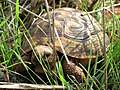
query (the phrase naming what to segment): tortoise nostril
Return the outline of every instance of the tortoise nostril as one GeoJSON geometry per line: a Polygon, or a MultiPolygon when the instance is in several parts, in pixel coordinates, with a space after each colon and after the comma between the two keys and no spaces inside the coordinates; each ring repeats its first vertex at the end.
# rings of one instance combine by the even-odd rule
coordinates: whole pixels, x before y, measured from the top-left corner
{"type": "Polygon", "coordinates": [[[45,54],[46,58],[47,57],[51,56],[51,54],[45,54]]]}

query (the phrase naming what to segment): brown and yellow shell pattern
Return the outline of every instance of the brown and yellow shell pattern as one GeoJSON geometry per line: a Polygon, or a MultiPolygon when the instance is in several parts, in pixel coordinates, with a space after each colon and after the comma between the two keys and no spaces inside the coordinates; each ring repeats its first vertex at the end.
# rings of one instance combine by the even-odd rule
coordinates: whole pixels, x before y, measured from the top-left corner
{"type": "MultiPolygon", "coordinates": [[[[90,51],[92,51],[92,58],[95,58],[97,53],[100,57],[103,53],[102,54],[103,42],[103,33],[102,28],[96,20],[90,15],[85,12],[78,10],[77,10],[70,8],[59,8],[54,11],[55,13],[55,29],[56,29],[58,33],[64,48],[67,55],[71,57],[84,59],[85,58],[89,58],[90,56],[90,51]]],[[[32,33],[34,37],[33,40],[40,44],[46,44],[46,42],[50,42],[50,30],[49,23],[43,20],[38,20],[33,27],[35,27],[33,32],[32,33]]],[[[56,50],[62,53],[62,51],[58,40],[56,37],[55,42],[55,44],[56,50]]],[[[105,36],[105,40],[106,40],[105,44],[106,48],[109,46],[109,39],[106,33],[105,36]]],[[[44,14],[42,17],[48,20],[47,15],[48,14],[44,14]]],[[[51,22],[52,20],[52,12],[50,12],[51,22]]]]}

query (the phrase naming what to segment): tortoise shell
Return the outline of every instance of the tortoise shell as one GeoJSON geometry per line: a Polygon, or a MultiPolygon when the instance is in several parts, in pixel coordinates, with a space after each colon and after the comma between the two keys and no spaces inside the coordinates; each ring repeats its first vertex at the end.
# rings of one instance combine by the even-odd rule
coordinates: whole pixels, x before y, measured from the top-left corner
{"type": "MultiPolygon", "coordinates": [[[[55,9],[54,14],[55,12],[55,28],[57,31],[63,46],[67,55],[74,58],[87,59],[91,57],[90,55],[90,51],[93,59],[94,57],[95,59],[97,52],[100,57],[103,53],[102,51],[103,47],[103,33],[102,28],[98,22],[89,14],[86,13],[86,12],[70,8],[58,8],[60,9],[55,9]]],[[[42,19],[43,18],[46,20],[38,19],[31,27],[30,32],[32,39],[31,41],[32,45],[34,41],[34,45],[50,45],[51,47],[50,30],[50,26],[48,20],[48,18],[47,13],[42,15],[42,19]]],[[[63,52],[60,45],[58,40],[56,36],[55,38],[55,47],[56,51],[63,53],[63,52]]],[[[26,40],[22,42],[24,46],[23,49],[27,52],[29,52],[31,50],[28,42],[26,40]]],[[[105,36],[105,42],[106,50],[108,50],[107,48],[109,45],[109,39],[106,33],[105,36]]],[[[50,21],[52,22],[53,14],[52,10],[50,13],[50,21]]],[[[52,26],[53,26],[52,24],[50,25],[52,26]]]]}

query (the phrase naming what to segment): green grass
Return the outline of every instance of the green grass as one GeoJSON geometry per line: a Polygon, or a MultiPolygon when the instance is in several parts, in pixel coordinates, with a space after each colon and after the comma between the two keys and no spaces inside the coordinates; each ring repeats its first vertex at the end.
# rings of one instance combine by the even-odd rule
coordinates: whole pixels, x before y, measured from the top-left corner
{"type": "MultiPolygon", "coordinates": [[[[2,65],[5,67],[4,69],[9,71],[10,73],[10,78],[12,78],[12,74],[16,74],[20,76],[24,78],[22,79],[28,80],[28,82],[33,83],[37,83],[36,80],[36,78],[42,82],[44,84],[48,84],[55,85],[53,84],[60,85],[58,84],[64,85],[66,86],[68,90],[72,90],[72,86],[76,87],[79,90],[84,90],[82,89],[91,90],[95,88],[98,90],[104,89],[105,87],[105,66],[107,66],[108,76],[107,74],[108,87],[113,89],[118,90],[120,89],[120,43],[120,36],[116,33],[120,28],[119,15],[117,16],[112,15],[112,19],[107,19],[106,22],[106,31],[108,34],[110,38],[111,42],[109,51],[107,53],[107,59],[106,63],[104,63],[104,59],[102,59],[98,61],[98,55],[96,55],[97,59],[96,57],[95,64],[91,67],[90,68],[90,64],[87,69],[85,68],[80,64],[81,68],[82,67],[86,74],[87,78],[85,82],[78,84],[77,80],[74,80],[71,76],[67,76],[67,80],[65,77],[61,63],[61,60],[56,63],[56,71],[53,71],[51,70],[48,62],[47,63],[41,58],[37,57],[36,53],[34,51],[34,53],[40,62],[39,61],[40,65],[44,68],[45,75],[44,75],[47,79],[44,80],[41,75],[39,75],[33,71],[30,67],[27,66],[29,62],[24,62],[22,59],[20,51],[21,49],[22,37],[24,32],[28,32],[28,30],[25,26],[25,20],[27,17],[27,13],[24,19],[21,19],[20,14],[19,1],[21,0],[16,0],[16,6],[13,5],[7,2],[6,3],[2,3],[2,6],[0,6],[0,65],[2,65]],[[23,75],[13,71],[13,67],[20,63],[22,63],[24,67],[25,67],[30,78],[27,77],[23,75]],[[22,32],[21,30],[22,28],[22,32]]],[[[100,12],[94,13],[93,12],[93,16],[100,22],[102,26],[101,19],[102,21],[102,12],[98,11],[100,12]]],[[[87,6],[86,3],[86,2],[83,2],[83,5],[78,8],[86,11],[87,6]]],[[[96,3],[93,9],[96,10],[102,7],[102,4],[96,3]]],[[[112,0],[106,0],[110,2],[109,4],[112,8],[112,10],[111,10],[114,14],[113,9],[114,11],[112,0]]],[[[29,39],[27,39],[28,41],[29,43],[29,39]]],[[[32,44],[31,47],[33,48],[32,44]]],[[[43,5],[42,9],[44,7],[43,5]]],[[[30,34],[28,33],[27,33],[28,35],[30,34]]]]}

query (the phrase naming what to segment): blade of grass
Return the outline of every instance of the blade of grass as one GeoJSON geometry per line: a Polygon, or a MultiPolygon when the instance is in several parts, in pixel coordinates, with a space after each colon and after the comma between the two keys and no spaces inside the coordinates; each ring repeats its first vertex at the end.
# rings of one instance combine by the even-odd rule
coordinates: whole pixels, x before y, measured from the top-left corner
{"type": "Polygon", "coordinates": [[[0,27],[2,27],[8,20],[8,18],[5,18],[7,19],[3,19],[5,20],[0,23],[0,27]]]}
{"type": "Polygon", "coordinates": [[[19,13],[19,0],[16,0],[16,20],[15,25],[16,23],[16,30],[18,26],[19,13]]]}
{"type": "Polygon", "coordinates": [[[106,34],[105,26],[106,22],[105,24],[105,7],[104,9],[105,5],[105,0],[103,0],[103,40],[104,44],[103,42],[104,46],[103,44],[104,48],[103,46],[103,51],[105,63],[105,90],[108,90],[108,86],[107,83],[108,85],[107,81],[108,83],[107,78],[108,80],[107,75],[107,68],[106,61],[107,63],[106,56],[106,46],[105,42],[106,44],[105,40],[106,42],[105,37],[105,32],[106,34]]]}
{"type": "Polygon", "coordinates": [[[56,67],[59,77],[59,78],[63,85],[65,85],[68,90],[72,90],[72,88],[70,84],[64,79],[64,75],[62,66],[60,61],[59,60],[57,64],[56,62],[56,67]]]}

